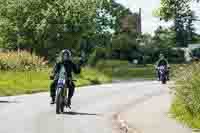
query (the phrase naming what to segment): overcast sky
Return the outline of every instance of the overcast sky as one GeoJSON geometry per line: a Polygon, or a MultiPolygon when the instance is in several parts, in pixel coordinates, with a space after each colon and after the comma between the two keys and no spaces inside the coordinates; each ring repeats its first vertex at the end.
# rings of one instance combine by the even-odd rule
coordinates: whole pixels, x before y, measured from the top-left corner
{"type": "MultiPolygon", "coordinates": [[[[157,8],[158,8],[160,4],[160,0],[115,0],[120,3],[126,7],[130,8],[133,12],[136,12],[140,9],[138,8],[142,8],[142,30],[145,34],[145,32],[149,33],[153,33],[158,26],[161,25],[166,27],[170,25],[170,23],[167,24],[166,22],[160,22],[159,19],[154,17],[153,15],[153,11],[157,8]]],[[[194,10],[196,14],[199,18],[200,20],[200,3],[196,4],[196,3],[192,5],[192,9],[194,10]]],[[[197,27],[197,32],[200,33],[200,22],[199,22],[195,24],[196,29],[197,27]]]]}

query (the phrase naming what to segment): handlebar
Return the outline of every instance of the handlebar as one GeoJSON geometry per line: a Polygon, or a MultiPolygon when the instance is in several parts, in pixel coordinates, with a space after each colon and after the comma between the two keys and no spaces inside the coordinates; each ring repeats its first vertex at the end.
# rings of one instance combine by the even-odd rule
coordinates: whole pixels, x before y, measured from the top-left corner
{"type": "Polygon", "coordinates": [[[67,81],[72,81],[76,82],[78,80],[72,79],[67,79],[67,81]]]}

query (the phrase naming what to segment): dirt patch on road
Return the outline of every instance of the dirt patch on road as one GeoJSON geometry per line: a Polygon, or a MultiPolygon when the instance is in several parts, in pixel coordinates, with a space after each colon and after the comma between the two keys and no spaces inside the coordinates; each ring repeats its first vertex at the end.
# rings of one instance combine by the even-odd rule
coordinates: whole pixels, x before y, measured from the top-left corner
{"type": "Polygon", "coordinates": [[[127,122],[120,117],[120,114],[117,114],[113,115],[113,119],[112,117],[113,121],[114,133],[141,133],[141,131],[139,131],[139,130],[135,128],[130,126],[127,122]]]}

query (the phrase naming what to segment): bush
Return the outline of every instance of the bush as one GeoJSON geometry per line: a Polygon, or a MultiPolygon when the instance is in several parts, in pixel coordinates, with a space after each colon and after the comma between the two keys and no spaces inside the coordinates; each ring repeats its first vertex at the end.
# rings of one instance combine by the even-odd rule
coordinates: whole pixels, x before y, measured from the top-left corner
{"type": "Polygon", "coordinates": [[[28,53],[30,52],[23,51],[17,52],[11,51],[13,52],[4,52],[0,53],[0,70],[4,70],[6,71],[11,70],[20,71],[31,70],[35,70],[40,69],[45,67],[47,62],[42,58],[33,54],[28,53]]]}
{"type": "Polygon", "coordinates": [[[186,60],[185,59],[184,51],[182,50],[170,49],[168,52],[168,58],[170,63],[182,63],[186,60]]]}
{"type": "Polygon", "coordinates": [[[111,76],[114,79],[131,79],[136,78],[149,79],[153,79],[155,76],[155,71],[153,65],[148,65],[144,66],[131,64],[127,61],[115,60],[101,60],[96,64],[96,68],[102,72],[106,74],[111,76]]]}
{"type": "MultiPolygon", "coordinates": [[[[174,88],[173,86],[172,88],[174,92],[176,97],[175,98],[174,104],[172,106],[172,113],[175,114],[175,117],[185,123],[192,127],[197,127],[196,125],[192,124],[193,122],[192,123],[193,120],[188,118],[187,115],[191,116],[194,120],[196,117],[200,117],[200,63],[196,63],[188,66],[187,64],[185,67],[180,67],[177,74],[176,75],[176,80],[174,88]],[[181,107],[182,109],[182,111],[179,110],[181,109],[177,109],[181,107]],[[182,113],[183,110],[185,110],[185,113],[182,113]]],[[[199,129],[200,127],[200,123],[198,127],[199,129]]]]}
{"type": "Polygon", "coordinates": [[[122,67],[122,66],[127,67],[129,63],[127,62],[129,61],[115,60],[99,60],[96,65],[97,68],[100,69],[105,68],[109,68],[122,67]]]}
{"type": "Polygon", "coordinates": [[[185,58],[184,51],[180,49],[166,48],[155,48],[149,47],[151,48],[145,48],[145,51],[143,53],[144,57],[143,58],[143,63],[146,63],[144,64],[149,63],[147,64],[156,63],[154,62],[158,61],[160,53],[163,53],[167,59],[168,59],[169,63],[175,63],[175,64],[179,63],[183,63],[185,62],[185,58]]]}
{"type": "Polygon", "coordinates": [[[101,59],[105,59],[107,56],[107,52],[106,48],[103,48],[100,47],[96,48],[92,54],[91,53],[90,57],[88,61],[89,65],[93,66],[96,65],[97,62],[101,59]]]}
{"type": "Polygon", "coordinates": [[[199,48],[192,50],[192,56],[198,58],[200,58],[200,48],[199,48]]]}
{"type": "Polygon", "coordinates": [[[101,72],[96,69],[89,67],[85,67],[82,71],[80,75],[76,77],[78,78],[77,86],[78,84],[78,86],[83,85],[91,85],[105,83],[111,82],[112,79],[107,75],[101,72]]]}

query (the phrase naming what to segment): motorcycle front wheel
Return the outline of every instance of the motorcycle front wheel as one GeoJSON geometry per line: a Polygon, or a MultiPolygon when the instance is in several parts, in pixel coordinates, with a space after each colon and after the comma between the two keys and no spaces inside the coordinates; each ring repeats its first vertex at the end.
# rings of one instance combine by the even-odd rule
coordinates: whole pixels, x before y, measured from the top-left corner
{"type": "Polygon", "coordinates": [[[58,88],[57,90],[56,99],[56,114],[59,114],[64,112],[64,99],[62,95],[62,88],[58,88]]]}

